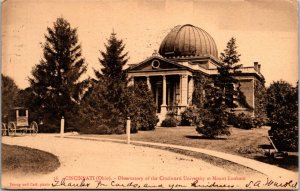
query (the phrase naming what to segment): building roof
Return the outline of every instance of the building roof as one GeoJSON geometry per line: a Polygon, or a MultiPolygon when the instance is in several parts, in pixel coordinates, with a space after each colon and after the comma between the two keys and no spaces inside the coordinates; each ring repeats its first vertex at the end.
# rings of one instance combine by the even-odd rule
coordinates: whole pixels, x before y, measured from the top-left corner
{"type": "Polygon", "coordinates": [[[191,57],[197,57],[210,56],[218,59],[218,50],[213,38],[204,30],[198,27],[188,24],[185,25],[179,25],[173,28],[164,39],[161,44],[159,50],[160,55],[167,58],[172,57],[182,57],[186,56],[191,57]]]}

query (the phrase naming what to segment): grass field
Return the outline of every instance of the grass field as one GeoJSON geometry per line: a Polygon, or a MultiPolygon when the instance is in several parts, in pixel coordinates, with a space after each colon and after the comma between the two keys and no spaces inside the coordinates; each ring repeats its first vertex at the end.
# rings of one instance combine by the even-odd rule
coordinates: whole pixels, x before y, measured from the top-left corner
{"type": "Polygon", "coordinates": [[[44,174],[52,172],[57,169],[60,165],[60,163],[57,156],[53,155],[53,154],[35,149],[33,149],[26,147],[11,145],[2,144],[2,173],[10,173],[15,175],[38,174],[44,174]]]}
{"type": "MultiPolygon", "coordinates": [[[[158,128],[153,131],[139,131],[138,133],[130,135],[132,140],[142,141],[155,142],[179,145],[201,148],[209,149],[237,155],[261,161],[267,163],[276,165],[290,170],[297,171],[298,169],[298,156],[296,155],[290,156],[287,158],[280,160],[276,160],[266,157],[264,153],[266,151],[261,148],[262,145],[270,144],[267,138],[269,128],[265,127],[246,130],[231,127],[231,136],[227,137],[221,137],[214,139],[208,139],[204,138],[196,132],[195,127],[177,127],[173,128],[158,128]]],[[[89,135],[94,136],[110,138],[121,139],[125,140],[127,135],[89,135]]]]}

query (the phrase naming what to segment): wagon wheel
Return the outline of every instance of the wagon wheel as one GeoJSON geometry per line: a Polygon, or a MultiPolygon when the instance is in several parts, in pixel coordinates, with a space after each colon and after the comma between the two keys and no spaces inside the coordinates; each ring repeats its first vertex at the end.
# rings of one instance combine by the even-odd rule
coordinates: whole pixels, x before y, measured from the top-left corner
{"type": "Polygon", "coordinates": [[[2,123],[2,134],[3,136],[7,136],[8,135],[8,131],[5,123],[2,123]]]}
{"type": "Polygon", "coordinates": [[[34,120],[30,125],[30,129],[31,135],[36,135],[38,132],[38,126],[36,122],[34,120]]]}
{"type": "Polygon", "coordinates": [[[15,136],[16,134],[16,126],[14,122],[9,122],[8,125],[8,134],[11,135],[15,136]]]}

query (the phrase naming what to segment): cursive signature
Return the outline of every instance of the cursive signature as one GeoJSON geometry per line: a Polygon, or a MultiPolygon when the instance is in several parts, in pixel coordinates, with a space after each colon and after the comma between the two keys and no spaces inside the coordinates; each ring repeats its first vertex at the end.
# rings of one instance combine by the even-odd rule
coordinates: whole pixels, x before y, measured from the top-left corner
{"type": "Polygon", "coordinates": [[[273,187],[271,186],[278,188],[297,188],[298,182],[295,182],[292,180],[280,182],[267,178],[266,181],[260,181],[262,180],[254,181],[250,181],[245,185],[247,189],[248,188],[257,187],[257,188],[264,187],[273,187]]]}

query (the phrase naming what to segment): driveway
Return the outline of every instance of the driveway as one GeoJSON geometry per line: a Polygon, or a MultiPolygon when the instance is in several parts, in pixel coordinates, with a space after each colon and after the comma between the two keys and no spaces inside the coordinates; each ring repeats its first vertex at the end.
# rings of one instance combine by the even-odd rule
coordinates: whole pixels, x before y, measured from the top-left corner
{"type": "Polygon", "coordinates": [[[161,189],[182,188],[186,189],[191,188],[233,188],[242,188],[248,183],[253,180],[260,180],[264,178],[259,175],[240,176],[237,174],[230,173],[224,169],[214,166],[206,162],[186,156],[162,150],[119,143],[105,142],[100,141],[60,138],[56,135],[40,134],[34,137],[29,135],[21,137],[3,137],[2,142],[6,144],[16,145],[29,147],[49,152],[59,157],[61,165],[57,170],[49,174],[43,175],[33,175],[23,176],[2,174],[2,187],[14,189],[20,188],[21,189],[27,188],[38,189],[76,188],[103,189],[111,188],[116,189],[124,188],[131,189],[148,189],[152,188],[161,189]]]}

